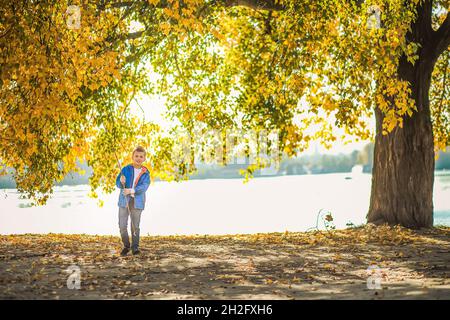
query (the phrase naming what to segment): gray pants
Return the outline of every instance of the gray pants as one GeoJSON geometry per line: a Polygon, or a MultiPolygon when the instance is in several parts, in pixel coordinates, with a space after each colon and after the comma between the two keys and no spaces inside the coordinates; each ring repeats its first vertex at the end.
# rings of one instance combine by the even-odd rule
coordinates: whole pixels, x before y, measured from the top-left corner
{"type": "Polygon", "coordinates": [[[130,213],[126,207],[125,208],[119,207],[119,227],[122,240],[123,244],[125,248],[130,248],[130,244],[128,232],[127,228],[128,224],[128,216],[131,215],[131,226],[132,244],[131,246],[132,250],[137,250],[139,246],[139,234],[140,230],[139,227],[142,209],[134,209],[134,198],[130,197],[129,205],[130,213]]]}

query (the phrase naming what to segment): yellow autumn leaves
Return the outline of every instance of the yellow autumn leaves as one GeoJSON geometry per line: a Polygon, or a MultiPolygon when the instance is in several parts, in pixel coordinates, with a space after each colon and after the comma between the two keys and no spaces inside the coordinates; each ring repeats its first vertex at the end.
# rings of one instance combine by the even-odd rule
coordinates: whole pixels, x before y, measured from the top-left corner
{"type": "Polygon", "coordinates": [[[92,111],[96,103],[101,105],[107,97],[96,97],[95,101],[89,101],[96,93],[121,82],[122,76],[129,73],[124,67],[126,50],[123,42],[114,44],[114,33],[125,29],[125,23],[119,21],[119,11],[97,11],[97,4],[89,1],[80,1],[76,3],[81,9],[81,21],[80,28],[69,28],[67,24],[67,4],[63,2],[49,3],[17,3],[0,7],[6,18],[1,27],[11,30],[1,38],[0,66],[0,104],[1,124],[0,157],[7,166],[16,168],[18,188],[25,191],[39,202],[45,201],[45,194],[50,190],[53,183],[62,179],[66,173],[76,168],[76,161],[86,157],[89,143],[87,139],[92,139],[92,120],[102,111],[92,111]]]}
{"type": "MultiPolygon", "coordinates": [[[[154,0],[131,2],[109,2],[103,6],[96,1],[82,0],[73,2],[81,8],[81,22],[79,30],[67,27],[67,3],[63,1],[32,3],[14,2],[12,6],[0,5],[3,19],[0,23],[0,157],[12,166],[31,168],[28,173],[38,170],[49,170],[47,185],[74,167],[78,158],[87,159],[96,171],[91,181],[94,187],[105,185],[110,188],[116,166],[113,151],[120,148],[119,160],[125,160],[127,152],[124,147],[140,141],[150,148],[156,148],[153,156],[156,174],[166,178],[175,176],[176,164],[167,159],[167,153],[173,146],[173,137],[162,137],[156,127],[146,125],[140,116],[130,116],[129,105],[142,89],[164,97],[172,119],[190,131],[199,126],[219,129],[280,130],[280,149],[292,156],[305,148],[309,140],[316,138],[326,145],[337,139],[333,127],[343,128],[346,133],[365,138],[371,136],[367,123],[376,107],[384,113],[383,134],[402,126],[404,116],[410,116],[415,110],[408,83],[397,79],[398,58],[404,53],[411,64],[415,63],[420,46],[406,40],[405,35],[415,14],[413,2],[393,1],[367,1],[359,6],[336,0],[311,2],[283,1],[286,10],[274,12],[239,6],[234,2],[212,4],[203,0],[154,0]],[[383,10],[383,25],[377,30],[367,29],[367,8],[375,3],[383,10]],[[139,37],[128,33],[133,22],[139,23],[142,33],[139,37]],[[310,126],[318,126],[318,132],[307,132],[310,126]],[[52,164],[66,162],[64,168],[52,164]],[[149,74],[155,75],[156,80],[149,79],[149,74]]],[[[448,116],[440,116],[448,105],[444,60],[440,60],[431,97],[437,144],[442,147],[448,141],[448,116]]],[[[28,183],[24,172],[23,189],[32,189],[36,177],[29,177],[28,183]]]]}

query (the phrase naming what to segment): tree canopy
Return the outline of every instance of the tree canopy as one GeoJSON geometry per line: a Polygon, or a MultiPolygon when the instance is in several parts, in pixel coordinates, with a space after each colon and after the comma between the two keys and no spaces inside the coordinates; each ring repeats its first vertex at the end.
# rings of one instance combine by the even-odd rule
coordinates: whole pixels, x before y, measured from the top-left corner
{"type": "MultiPolygon", "coordinates": [[[[212,142],[198,138],[206,130],[213,129],[219,132],[219,144],[226,140],[225,130],[278,132],[279,152],[291,157],[305,149],[311,140],[319,140],[324,144],[343,138],[336,128],[342,128],[347,135],[370,140],[374,132],[368,125],[376,107],[384,113],[383,134],[387,134],[397,127],[402,127],[405,116],[411,116],[416,110],[409,83],[397,77],[397,67],[401,58],[414,65],[419,56],[420,45],[408,38],[408,31],[422,9],[420,0],[326,1],[270,0],[223,0],[73,1],[80,9],[80,28],[70,27],[66,1],[27,1],[13,2],[2,0],[0,7],[0,156],[4,165],[14,168],[18,188],[40,203],[46,201],[54,183],[76,168],[76,159],[86,160],[95,170],[90,180],[93,190],[100,186],[109,191],[113,190],[118,160],[126,160],[132,144],[141,144],[148,147],[153,178],[182,179],[195,168],[192,157],[182,162],[172,154],[178,151],[183,140],[175,131],[183,129],[203,148],[212,142]],[[141,94],[157,94],[165,97],[169,115],[178,125],[168,132],[131,112],[129,106],[141,94]]],[[[430,92],[431,110],[436,150],[450,145],[449,39],[443,35],[450,32],[449,0],[433,1],[429,33],[435,47],[430,59],[436,59],[430,92]]],[[[248,171],[268,164],[258,160],[248,171]]]]}

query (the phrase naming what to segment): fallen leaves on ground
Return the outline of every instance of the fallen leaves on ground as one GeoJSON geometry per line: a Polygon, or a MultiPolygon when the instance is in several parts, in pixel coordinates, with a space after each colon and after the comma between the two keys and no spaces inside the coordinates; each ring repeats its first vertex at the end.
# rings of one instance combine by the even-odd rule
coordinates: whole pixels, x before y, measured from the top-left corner
{"type": "MultiPolygon", "coordinates": [[[[0,235],[0,298],[7,299],[35,298],[54,299],[84,299],[105,298],[110,299],[245,298],[341,298],[358,297],[373,298],[375,294],[366,288],[367,268],[371,265],[378,265],[383,278],[385,291],[389,289],[391,293],[424,292],[419,297],[449,295],[450,228],[443,227],[416,231],[399,227],[366,225],[362,227],[341,230],[325,231],[242,234],[233,235],[141,236],[142,255],[122,257],[118,255],[121,248],[120,238],[112,236],[46,234],[0,235]],[[80,267],[81,290],[67,289],[68,268],[73,265],[80,267]]],[[[394,297],[384,293],[375,297],[394,297]]]]}

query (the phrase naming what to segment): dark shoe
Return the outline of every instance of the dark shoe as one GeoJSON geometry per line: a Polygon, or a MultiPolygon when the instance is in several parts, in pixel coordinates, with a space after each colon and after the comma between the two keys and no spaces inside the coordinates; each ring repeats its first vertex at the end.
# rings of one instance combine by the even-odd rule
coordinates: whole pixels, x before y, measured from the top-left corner
{"type": "Polygon", "coordinates": [[[140,250],[138,249],[133,249],[132,252],[133,255],[136,255],[140,253],[140,250]]]}
{"type": "Polygon", "coordinates": [[[122,256],[126,256],[128,253],[130,249],[128,248],[123,248],[123,249],[120,254],[122,256]]]}

